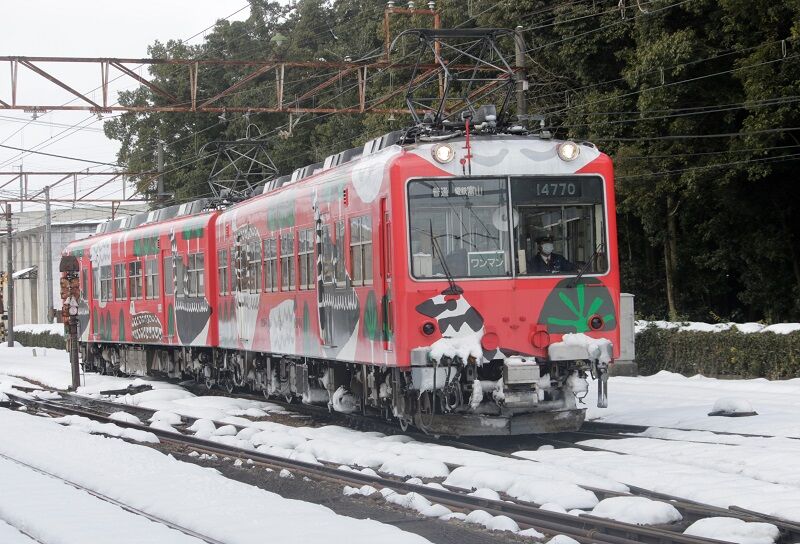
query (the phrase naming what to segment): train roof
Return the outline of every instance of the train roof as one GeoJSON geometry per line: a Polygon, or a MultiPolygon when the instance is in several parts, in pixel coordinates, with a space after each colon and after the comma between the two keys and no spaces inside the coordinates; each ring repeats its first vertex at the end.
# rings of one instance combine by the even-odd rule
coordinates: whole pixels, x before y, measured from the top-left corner
{"type": "Polygon", "coordinates": [[[194,202],[171,207],[179,210],[175,213],[169,212],[165,214],[155,213],[170,209],[166,208],[114,220],[101,225],[113,224],[115,228],[102,230],[98,228],[98,232],[91,236],[70,242],[65,249],[65,253],[74,249],[89,247],[99,241],[112,237],[124,231],[131,239],[163,234],[168,227],[191,228],[207,224],[217,211],[212,209],[200,209],[200,203],[194,202]],[[194,214],[189,212],[193,209],[199,209],[194,214]],[[181,213],[182,209],[186,213],[181,213]]]}

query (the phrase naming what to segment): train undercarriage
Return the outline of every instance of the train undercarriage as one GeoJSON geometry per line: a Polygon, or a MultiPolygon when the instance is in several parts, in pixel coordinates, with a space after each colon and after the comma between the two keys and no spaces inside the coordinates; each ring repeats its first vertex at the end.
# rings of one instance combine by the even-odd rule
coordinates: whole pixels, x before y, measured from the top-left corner
{"type": "Polygon", "coordinates": [[[158,347],[128,344],[81,343],[81,354],[85,370],[116,375],[133,375],[195,381],[209,388],[221,388],[231,394],[240,391],[309,404],[324,405],[337,412],[359,413],[396,421],[403,431],[412,426],[426,433],[453,436],[529,434],[577,430],[583,422],[586,410],[580,406],[588,390],[588,375],[598,378],[598,404],[604,403],[607,366],[601,362],[584,359],[544,361],[515,357],[478,364],[445,358],[433,364],[426,359],[425,364],[401,368],[233,350],[183,347],[158,347]]]}

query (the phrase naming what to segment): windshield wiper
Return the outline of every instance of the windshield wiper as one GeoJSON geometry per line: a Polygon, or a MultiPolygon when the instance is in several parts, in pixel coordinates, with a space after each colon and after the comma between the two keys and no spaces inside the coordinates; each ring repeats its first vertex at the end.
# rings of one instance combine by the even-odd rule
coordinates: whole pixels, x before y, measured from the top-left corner
{"type": "Polygon", "coordinates": [[[595,258],[600,252],[604,247],[604,242],[601,241],[597,246],[594,252],[590,257],[584,264],[580,269],[571,282],[567,284],[567,288],[575,288],[581,278],[588,269],[591,264],[595,258]]]}
{"type": "Polygon", "coordinates": [[[433,234],[432,220],[429,220],[430,228],[430,236],[432,251],[434,254],[438,254],[438,259],[447,279],[449,286],[442,294],[447,295],[458,295],[463,293],[463,289],[456,284],[445,261],[444,256],[436,238],[433,234]]]}

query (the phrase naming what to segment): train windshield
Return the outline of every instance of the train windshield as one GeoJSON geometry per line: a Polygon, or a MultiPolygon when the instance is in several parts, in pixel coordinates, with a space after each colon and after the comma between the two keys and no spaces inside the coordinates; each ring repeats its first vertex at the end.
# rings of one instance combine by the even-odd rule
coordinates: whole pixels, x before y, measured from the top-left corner
{"type": "Polygon", "coordinates": [[[602,178],[594,176],[548,176],[538,177],[512,178],[510,188],[512,202],[515,273],[521,276],[558,275],[569,275],[579,273],[591,274],[607,272],[608,267],[607,255],[608,251],[605,242],[605,220],[602,178]]]}
{"type": "Polygon", "coordinates": [[[507,215],[508,185],[506,179],[440,179],[436,180],[413,180],[408,185],[412,275],[417,278],[434,278],[445,277],[447,273],[456,278],[500,277],[512,275],[510,256],[510,240],[508,236],[507,215]]]}
{"type": "Polygon", "coordinates": [[[577,274],[580,270],[589,274],[607,271],[602,179],[591,176],[547,176],[491,179],[457,179],[411,180],[408,185],[411,262],[412,275],[416,278],[444,278],[448,274],[455,278],[478,278],[577,274]]]}

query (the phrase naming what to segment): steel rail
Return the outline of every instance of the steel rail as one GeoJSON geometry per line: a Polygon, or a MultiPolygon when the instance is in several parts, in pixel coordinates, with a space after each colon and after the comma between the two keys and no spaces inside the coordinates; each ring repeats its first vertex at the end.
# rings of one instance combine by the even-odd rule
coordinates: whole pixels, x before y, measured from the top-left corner
{"type": "Polygon", "coordinates": [[[310,463],[222,444],[193,436],[184,435],[132,423],[118,421],[85,409],[67,406],[50,401],[25,399],[25,404],[34,404],[56,413],[82,416],[97,421],[153,433],[162,441],[230,457],[245,458],[271,467],[298,471],[310,476],[334,482],[357,486],[370,485],[378,489],[400,490],[406,493],[416,493],[431,501],[459,510],[481,509],[495,516],[502,515],[509,517],[522,526],[532,527],[542,532],[567,535],[582,543],[627,544],[638,542],[657,544],[668,542],[678,544],[720,544],[724,541],[687,535],[661,528],[635,525],[587,515],[576,516],[543,510],[535,506],[481,498],[465,494],[345,470],[323,465],[310,463]]]}
{"type": "MultiPolygon", "coordinates": [[[[224,542],[199,533],[176,523],[154,515],[127,504],[68,479],[45,470],[15,458],[4,453],[0,452],[0,457],[9,461],[25,467],[35,472],[62,482],[69,486],[86,493],[98,499],[118,507],[125,511],[135,514],[149,520],[203,541],[209,544],[225,544],[224,542]]],[[[26,536],[30,536],[26,532],[26,536]]]]}

